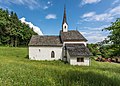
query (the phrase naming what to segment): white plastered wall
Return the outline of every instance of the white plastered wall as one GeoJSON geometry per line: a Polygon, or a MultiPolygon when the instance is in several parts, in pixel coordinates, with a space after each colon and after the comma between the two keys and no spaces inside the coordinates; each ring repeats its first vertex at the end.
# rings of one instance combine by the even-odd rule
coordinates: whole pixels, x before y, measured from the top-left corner
{"type": "MultiPolygon", "coordinates": [[[[70,60],[70,64],[73,65],[78,65],[89,66],[90,64],[90,58],[88,57],[82,57],[84,58],[84,62],[77,62],[77,57],[71,57],[70,60]]],[[[79,56],[78,58],[80,58],[79,56]]]]}
{"type": "Polygon", "coordinates": [[[67,50],[67,60],[69,64],[70,62],[70,56],[67,50]]]}
{"type": "Polygon", "coordinates": [[[63,27],[63,32],[67,32],[68,30],[68,25],[65,23],[64,22],[62,29],[63,27]]]}
{"type": "Polygon", "coordinates": [[[79,41],[77,42],[64,42],[64,44],[62,45],[69,44],[84,44],[86,47],[87,43],[83,41],[79,41]]]}
{"type": "Polygon", "coordinates": [[[38,47],[40,46],[37,47],[33,46],[29,46],[29,59],[34,60],[58,60],[62,58],[62,47],[38,47]],[[51,58],[51,53],[53,50],[55,54],[55,58],[51,58]]]}

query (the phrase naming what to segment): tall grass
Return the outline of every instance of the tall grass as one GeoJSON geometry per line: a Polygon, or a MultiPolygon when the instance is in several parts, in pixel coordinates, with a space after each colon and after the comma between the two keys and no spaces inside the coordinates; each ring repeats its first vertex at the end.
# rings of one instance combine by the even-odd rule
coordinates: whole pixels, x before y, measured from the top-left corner
{"type": "Polygon", "coordinates": [[[26,48],[16,48],[4,47],[0,47],[0,86],[120,86],[120,64],[110,63],[97,62],[93,61],[92,60],[91,65],[90,67],[78,66],[72,66],[68,64],[64,64],[63,62],[57,61],[32,61],[26,58],[28,53],[28,49],[26,48]]]}

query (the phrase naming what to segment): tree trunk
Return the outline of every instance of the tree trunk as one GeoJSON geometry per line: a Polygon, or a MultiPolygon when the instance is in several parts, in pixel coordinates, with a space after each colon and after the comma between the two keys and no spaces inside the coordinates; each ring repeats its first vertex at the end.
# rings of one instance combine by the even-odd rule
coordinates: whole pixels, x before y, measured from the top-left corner
{"type": "Polygon", "coordinates": [[[14,41],[13,37],[11,37],[11,41],[10,46],[13,47],[14,45],[14,41]]]}
{"type": "Polygon", "coordinates": [[[19,37],[17,37],[17,46],[19,46],[19,37]]]}
{"type": "Polygon", "coordinates": [[[18,43],[18,37],[16,35],[15,40],[15,47],[17,47],[18,43]]]}
{"type": "Polygon", "coordinates": [[[2,45],[1,38],[0,36],[0,45],[2,45]]]}

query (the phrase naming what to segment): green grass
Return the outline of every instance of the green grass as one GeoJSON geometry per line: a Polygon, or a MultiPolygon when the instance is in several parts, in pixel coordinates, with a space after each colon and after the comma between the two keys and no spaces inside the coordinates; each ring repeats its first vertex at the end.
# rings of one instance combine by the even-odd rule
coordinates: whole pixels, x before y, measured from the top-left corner
{"type": "Polygon", "coordinates": [[[76,66],[72,66],[68,64],[64,64],[63,62],[59,61],[30,61],[30,60],[26,58],[28,53],[28,49],[26,48],[16,48],[4,47],[0,47],[0,86],[120,86],[120,64],[110,63],[97,62],[93,61],[92,60],[91,65],[90,67],[76,66]]]}

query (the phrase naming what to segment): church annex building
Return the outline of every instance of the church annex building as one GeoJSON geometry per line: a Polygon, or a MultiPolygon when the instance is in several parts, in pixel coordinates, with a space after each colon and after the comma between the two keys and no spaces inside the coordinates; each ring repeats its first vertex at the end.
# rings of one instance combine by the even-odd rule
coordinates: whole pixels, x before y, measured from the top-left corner
{"type": "Polygon", "coordinates": [[[51,36],[47,35],[41,36],[37,35],[33,35],[29,43],[29,59],[34,60],[62,60],[69,63],[69,64],[74,65],[82,65],[89,66],[90,64],[90,58],[91,54],[89,50],[86,45],[87,40],[79,31],[75,30],[68,30],[68,25],[66,17],[66,10],[64,7],[64,13],[62,25],[62,29],[59,34],[58,36],[51,36]]]}

